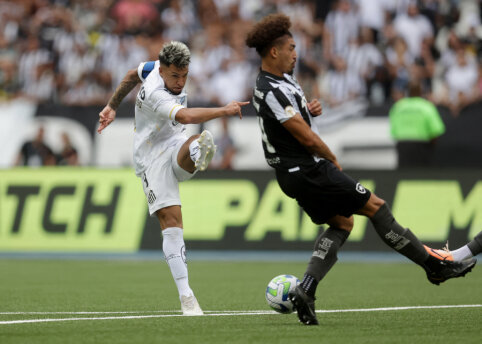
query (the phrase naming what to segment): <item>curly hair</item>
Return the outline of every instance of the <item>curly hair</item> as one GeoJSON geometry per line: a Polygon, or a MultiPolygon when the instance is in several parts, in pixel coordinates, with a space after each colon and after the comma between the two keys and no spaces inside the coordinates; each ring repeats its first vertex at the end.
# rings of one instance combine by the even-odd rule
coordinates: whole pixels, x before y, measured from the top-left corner
{"type": "Polygon", "coordinates": [[[289,30],[291,26],[291,22],[289,17],[283,14],[272,14],[265,17],[252,28],[248,34],[245,42],[248,47],[255,48],[258,53],[261,57],[265,56],[271,47],[279,43],[278,39],[283,37],[286,35],[293,37],[289,30]]]}

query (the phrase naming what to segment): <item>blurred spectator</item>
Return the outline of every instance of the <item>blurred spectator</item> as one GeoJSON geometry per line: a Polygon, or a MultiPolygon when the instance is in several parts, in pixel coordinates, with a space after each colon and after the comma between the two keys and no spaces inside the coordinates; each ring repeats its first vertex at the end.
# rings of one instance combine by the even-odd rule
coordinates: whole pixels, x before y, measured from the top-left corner
{"type": "MultiPolygon", "coordinates": [[[[396,101],[407,94],[409,82],[421,83],[423,95],[438,102],[449,99],[456,99],[457,106],[451,105],[456,113],[466,104],[476,100],[480,91],[473,93],[465,89],[474,86],[473,80],[479,80],[479,57],[482,52],[482,27],[480,23],[480,0],[426,0],[207,0],[30,0],[14,1],[0,0],[0,100],[9,100],[21,94],[39,102],[85,105],[101,105],[128,70],[134,68],[142,61],[157,59],[158,50],[166,40],[182,40],[190,47],[192,55],[189,83],[190,104],[200,106],[222,102],[224,92],[236,92],[242,98],[252,92],[251,86],[258,60],[256,53],[244,46],[245,31],[259,18],[272,12],[283,12],[291,17],[298,58],[295,72],[307,94],[326,97],[326,104],[339,104],[341,99],[364,97],[375,105],[396,101]],[[468,85],[458,85],[457,67],[467,74],[468,85]],[[464,46],[466,64],[459,65],[456,51],[464,46]]],[[[133,102],[136,92],[132,92],[125,100],[133,102]]]]}
{"type": "Polygon", "coordinates": [[[23,52],[21,55],[18,67],[19,73],[19,79],[23,86],[26,86],[31,83],[38,79],[38,69],[39,65],[47,64],[51,62],[51,55],[49,51],[45,49],[40,46],[40,42],[38,38],[34,36],[29,36],[25,43],[25,47],[23,52]]]}
{"type": "Polygon", "coordinates": [[[203,28],[206,28],[210,24],[214,23],[218,23],[220,19],[217,6],[214,0],[199,0],[197,4],[197,16],[203,28]]]}
{"type": "Polygon", "coordinates": [[[117,27],[117,32],[125,32],[131,34],[138,34],[141,32],[150,32],[156,29],[160,20],[160,15],[157,9],[150,0],[121,0],[116,3],[112,9],[112,16],[116,19],[117,27]]]}
{"type": "Polygon", "coordinates": [[[422,51],[422,43],[424,40],[428,40],[431,46],[434,37],[432,25],[428,19],[423,15],[420,12],[416,2],[412,0],[409,5],[406,14],[401,14],[396,17],[393,24],[396,33],[404,39],[412,56],[419,57],[422,51]]]}
{"type": "Polygon", "coordinates": [[[107,91],[107,87],[110,86],[110,82],[106,83],[111,79],[106,80],[102,79],[105,73],[101,73],[97,75],[91,73],[85,75],[78,80],[76,84],[68,88],[68,90],[63,94],[61,99],[64,104],[71,105],[77,105],[86,106],[99,104],[107,98],[110,92],[107,91]]]}
{"type": "Polygon", "coordinates": [[[386,57],[388,67],[390,75],[393,81],[392,90],[392,96],[394,100],[400,99],[407,90],[410,77],[410,67],[414,62],[414,57],[408,50],[407,44],[403,38],[399,37],[395,37],[391,46],[387,48],[386,57]]]}
{"type": "Polygon", "coordinates": [[[18,165],[31,166],[47,166],[56,164],[56,160],[55,156],[52,151],[44,142],[44,128],[40,126],[35,137],[32,141],[28,141],[24,143],[17,157],[15,165],[20,166],[18,165]]]}
{"type": "Polygon", "coordinates": [[[65,133],[62,133],[62,142],[63,146],[61,151],[57,158],[57,164],[60,165],[64,165],[75,166],[79,165],[79,162],[77,150],[74,148],[67,133],[63,132],[65,133]]]}
{"type": "Polygon", "coordinates": [[[456,63],[448,68],[445,78],[446,86],[448,94],[448,98],[444,99],[441,103],[449,107],[454,115],[458,115],[460,110],[471,103],[479,99],[480,93],[478,86],[479,75],[477,66],[475,63],[471,63],[464,48],[461,47],[456,50],[456,63]]]}
{"type": "Polygon", "coordinates": [[[437,109],[432,103],[425,99],[421,98],[422,92],[420,84],[412,83],[409,86],[409,97],[401,99],[394,104],[389,113],[390,127],[391,137],[397,141],[396,145],[398,156],[398,168],[413,167],[426,167],[429,165],[435,142],[445,131],[445,126],[439,114],[437,109]]]}
{"type": "Polygon", "coordinates": [[[108,70],[111,75],[113,84],[118,85],[122,80],[125,74],[125,71],[136,67],[139,63],[139,61],[145,61],[149,59],[146,49],[138,44],[134,38],[129,36],[123,37],[117,41],[116,49],[105,52],[103,61],[102,62],[103,70],[108,70]]]}
{"type": "Polygon", "coordinates": [[[480,25],[476,26],[471,26],[469,33],[464,39],[465,42],[468,50],[470,51],[472,55],[477,56],[481,56],[482,54],[482,40],[480,36],[479,37],[478,29],[480,25]]]}
{"type": "Polygon", "coordinates": [[[13,62],[17,60],[19,55],[18,51],[15,48],[13,43],[8,41],[8,40],[5,35],[3,35],[0,31],[0,61],[8,61],[13,62]]]}
{"type": "Polygon", "coordinates": [[[449,67],[456,63],[456,51],[461,48],[462,44],[459,38],[456,34],[454,30],[450,30],[447,37],[446,42],[447,42],[445,46],[439,49],[443,49],[439,61],[439,66],[441,69],[441,73],[445,74],[449,67]]]}
{"type": "Polygon", "coordinates": [[[53,68],[53,64],[50,62],[37,65],[34,78],[33,78],[27,83],[25,83],[22,90],[23,94],[29,98],[39,102],[43,102],[52,101],[55,96],[56,87],[55,76],[53,68]]]}
{"type": "Polygon", "coordinates": [[[17,65],[13,61],[5,60],[0,60],[0,102],[3,100],[8,100],[13,98],[17,96],[20,90],[20,82],[18,78],[18,74],[16,73],[17,65]]]}
{"type": "Polygon", "coordinates": [[[332,61],[332,66],[320,83],[323,85],[321,86],[322,98],[325,104],[326,104],[330,107],[336,107],[350,100],[356,99],[361,96],[364,90],[363,81],[359,75],[351,72],[347,68],[347,62],[340,56],[335,56],[332,61]]]}
{"type": "Polygon", "coordinates": [[[170,0],[170,6],[163,11],[161,15],[162,21],[166,29],[164,35],[169,40],[175,40],[185,42],[187,42],[193,33],[197,25],[197,22],[194,10],[194,4],[185,1],[175,0],[170,0]]]}
{"type": "Polygon", "coordinates": [[[242,51],[233,52],[233,56],[231,59],[222,61],[220,68],[212,75],[207,84],[212,92],[210,102],[222,106],[229,103],[230,99],[249,99],[251,95],[246,92],[251,74],[251,65],[246,60],[242,51]]]}
{"type": "Polygon", "coordinates": [[[379,37],[383,28],[385,25],[385,20],[387,16],[387,12],[392,11],[392,5],[391,1],[383,0],[355,0],[356,5],[360,20],[360,25],[363,27],[369,28],[372,32],[375,42],[378,42],[379,37]]]}
{"type": "Polygon", "coordinates": [[[59,62],[59,72],[64,76],[66,84],[71,85],[76,84],[83,76],[94,68],[96,61],[96,55],[94,51],[88,49],[86,45],[78,43],[73,45],[72,49],[65,53],[61,55],[59,62]]]}
{"type": "MultiPolygon", "coordinates": [[[[351,41],[344,51],[344,55],[348,67],[347,72],[352,73],[359,76],[362,80],[361,91],[362,94],[366,94],[371,99],[375,99],[371,92],[375,89],[372,87],[376,81],[376,69],[384,65],[384,57],[374,44],[373,39],[373,31],[366,27],[361,28],[359,37],[351,41]]],[[[383,95],[382,103],[385,99],[385,95],[383,95]]]]}
{"type": "Polygon", "coordinates": [[[217,150],[210,164],[210,168],[215,169],[220,169],[229,170],[233,169],[232,163],[236,152],[236,147],[235,149],[234,143],[229,133],[229,119],[225,117],[221,119],[222,125],[222,134],[216,136],[215,143],[217,147],[217,150]]]}
{"type": "Polygon", "coordinates": [[[359,28],[359,18],[353,9],[350,1],[346,0],[338,0],[334,5],[334,10],[330,11],[326,19],[323,36],[323,40],[325,59],[330,62],[336,56],[341,54],[350,41],[357,39],[359,28]]]}

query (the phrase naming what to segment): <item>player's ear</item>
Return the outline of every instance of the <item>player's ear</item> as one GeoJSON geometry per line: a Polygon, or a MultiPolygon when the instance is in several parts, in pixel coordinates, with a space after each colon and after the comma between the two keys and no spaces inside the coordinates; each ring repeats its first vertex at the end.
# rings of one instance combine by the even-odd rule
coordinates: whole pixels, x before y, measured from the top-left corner
{"type": "Polygon", "coordinates": [[[273,46],[271,47],[269,52],[272,58],[277,58],[278,56],[278,50],[276,46],[273,46]]]}

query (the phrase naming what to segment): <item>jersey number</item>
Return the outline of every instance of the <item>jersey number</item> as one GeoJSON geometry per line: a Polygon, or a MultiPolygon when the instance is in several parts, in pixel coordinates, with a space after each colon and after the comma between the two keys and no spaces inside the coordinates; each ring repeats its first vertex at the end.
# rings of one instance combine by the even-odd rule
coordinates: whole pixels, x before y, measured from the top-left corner
{"type": "Polygon", "coordinates": [[[262,139],[266,146],[268,152],[271,153],[276,153],[276,151],[275,149],[269,141],[265,131],[264,126],[263,118],[262,118],[258,116],[258,119],[261,130],[262,135],[262,139]]]}

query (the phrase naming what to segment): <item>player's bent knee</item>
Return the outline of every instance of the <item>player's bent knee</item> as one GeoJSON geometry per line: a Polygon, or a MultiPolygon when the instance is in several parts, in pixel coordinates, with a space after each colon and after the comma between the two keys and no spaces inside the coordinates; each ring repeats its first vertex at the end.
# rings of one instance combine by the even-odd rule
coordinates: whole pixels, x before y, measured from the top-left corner
{"type": "Polygon", "coordinates": [[[365,205],[358,211],[357,210],[357,214],[364,215],[370,217],[372,217],[380,208],[384,203],[385,205],[385,201],[377,196],[373,193],[372,193],[369,199],[365,205]]]}
{"type": "Polygon", "coordinates": [[[369,202],[371,202],[371,203],[379,208],[380,207],[384,204],[385,204],[385,201],[383,199],[372,193],[370,197],[369,202]]]}
{"type": "Polygon", "coordinates": [[[169,207],[158,210],[156,213],[158,219],[160,223],[161,229],[164,229],[172,227],[178,227],[182,228],[182,218],[179,210],[178,209],[174,209],[174,207],[169,207]]]}
{"type": "Polygon", "coordinates": [[[331,219],[327,222],[330,226],[349,232],[353,229],[354,223],[354,218],[353,216],[347,217],[349,218],[342,216],[335,216],[335,217],[331,219]]]}
{"type": "Polygon", "coordinates": [[[344,230],[348,232],[351,232],[354,226],[354,219],[352,215],[351,217],[347,218],[340,223],[338,227],[340,229],[344,230]]]}

